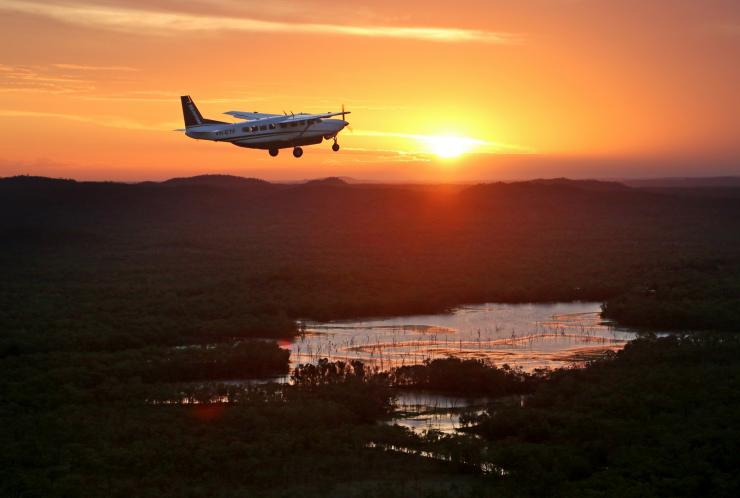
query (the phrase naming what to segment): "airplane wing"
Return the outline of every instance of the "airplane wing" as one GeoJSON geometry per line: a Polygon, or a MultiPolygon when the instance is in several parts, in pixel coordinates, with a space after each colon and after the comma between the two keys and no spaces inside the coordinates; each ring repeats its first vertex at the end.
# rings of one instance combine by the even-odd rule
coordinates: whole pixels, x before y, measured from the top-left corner
{"type": "Polygon", "coordinates": [[[253,112],[229,111],[224,113],[224,114],[233,116],[239,119],[250,121],[276,117],[283,116],[282,114],[273,114],[253,112]]]}
{"type": "Polygon", "coordinates": [[[321,114],[299,114],[295,115],[295,119],[320,119],[329,118],[335,116],[348,114],[352,113],[349,111],[343,111],[339,112],[329,112],[321,114]]]}
{"type": "Polygon", "coordinates": [[[254,122],[253,124],[257,124],[257,122],[266,124],[287,121],[287,122],[291,121],[313,119],[320,119],[329,118],[335,116],[349,114],[350,111],[335,112],[333,113],[330,112],[321,114],[308,114],[302,113],[293,115],[273,114],[251,112],[231,111],[223,113],[241,119],[254,122]]]}

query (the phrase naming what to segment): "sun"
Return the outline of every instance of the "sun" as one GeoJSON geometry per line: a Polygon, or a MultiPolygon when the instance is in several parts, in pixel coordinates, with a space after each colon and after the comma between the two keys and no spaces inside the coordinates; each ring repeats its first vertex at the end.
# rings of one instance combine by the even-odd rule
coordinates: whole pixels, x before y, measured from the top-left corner
{"type": "Polygon", "coordinates": [[[434,135],[424,137],[423,141],[427,147],[427,151],[441,158],[454,158],[470,151],[481,143],[477,140],[467,137],[448,135],[434,135]]]}

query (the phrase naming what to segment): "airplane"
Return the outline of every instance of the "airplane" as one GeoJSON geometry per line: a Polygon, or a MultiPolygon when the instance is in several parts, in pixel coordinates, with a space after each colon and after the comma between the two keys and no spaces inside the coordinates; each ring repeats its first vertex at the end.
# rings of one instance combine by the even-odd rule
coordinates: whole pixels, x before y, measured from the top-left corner
{"type": "Polygon", "coordinates": [[[240,147],[268,150],[271,157],[277,156],[281,148],[293,148],[293,154],[297,159],[303,155],[302,146],[319,144],[324,140],[333,139],[332,150],[336,152],[340,149],[336,135],[349,124],[344,118],[351,111],[345,111],[342,105],[342,112],[329,112],[321,114],[272,114],[253,112],[231,111],[223,113],[244,121],[237,123],[230,123],[203,118],[190,95],[181,97],[181,101],[185,124],[185,128],[177,131],[184,131],[186,136],[195,139],[228,142],[240,147]],[[329,119],[340,115],[343,119],[329,119]]]}

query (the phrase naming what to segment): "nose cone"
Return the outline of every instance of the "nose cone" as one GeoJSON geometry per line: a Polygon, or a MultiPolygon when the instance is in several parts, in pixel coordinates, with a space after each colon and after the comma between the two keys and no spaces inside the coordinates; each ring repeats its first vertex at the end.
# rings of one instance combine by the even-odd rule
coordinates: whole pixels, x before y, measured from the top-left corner
{"type": "Polygon", "coordinates": [[[341,127],[343,128],[349,125],[349,122],[344,120],[340,120],[341,127]]]}

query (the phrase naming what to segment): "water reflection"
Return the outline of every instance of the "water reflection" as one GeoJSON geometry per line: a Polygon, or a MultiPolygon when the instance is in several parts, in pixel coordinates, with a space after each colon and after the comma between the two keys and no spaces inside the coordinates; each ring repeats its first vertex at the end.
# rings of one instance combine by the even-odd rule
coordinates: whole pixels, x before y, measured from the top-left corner
{"type": "Polygon", "coordinates": [[[485,397],[466,397],[443,395],[431,393],[412,391],[398,391],[396,401],[396,415],[390,422],[418,432],[429,430],[435,430],[450,434],[455,433],[460,426],[460,415],[464,412],[482,413],[490,399],[485,397]]]}
{"type": "Polygon", "coordinates": [[[596,302],[574,302],[543,304],[488,304],[465,306],[446,313],[363,320],[327,322],[302,322],[304,333],[289,345],[293,364],[315,362],[322,357],[332,360],[360,360],[383,369],[422,362],[426,359],[451,356],[486,359],[498,365],[507,364],[527,370],[549,367],[554,368],[587,360],[608,350],[617,350],[637,335],[632,331],[618,327],[600,318],[600,304],[596,302]]]}

